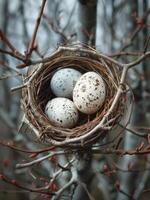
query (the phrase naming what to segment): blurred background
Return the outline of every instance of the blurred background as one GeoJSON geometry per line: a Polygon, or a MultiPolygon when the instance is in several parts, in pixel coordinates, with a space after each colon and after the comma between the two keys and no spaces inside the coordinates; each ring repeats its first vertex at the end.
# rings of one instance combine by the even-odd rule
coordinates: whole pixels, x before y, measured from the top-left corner
{"type": "MultiPolygon", "coordinates": [[[[96,1],[97,6],[96,23],[96,27],[95,47],[97,51],[105,53],[125,63],[130,62],[138,57],[137,52],[147,51],[149,50],[150,26],[150,1],[146,0],[100,0],[96,1]],[[136,52],[129,56],[127,54],[117,55],[121,52],[136,52]]],[[[32,55],[33,59],[42,58],[49,55],[60,45],[68,44],[74,42],[81,41],[78,32],[82,23],[82,10],[79,3],[85,1],[69,0],[47,0],[42,20],[37,34],[35,50],[32,55]]],[[[25,133],[18,133],[18,128],[20,124],[22,114],[20,108],[20,101],[21,95],[20,91],[11,92],[11,88],[18,86],[21,82],[21,74],[26,73],[26,69],[16,70],[16,65],[22,64],[18,60],[6,54],[0,53],[0,140],[8,142],[21,148],[30,149],[37,149],[43,147],[36,142],[30,139],[30,134],[27,130],[25,133]]],[[[5,35],[17,50],[24,54],[31,38],[41,3],[41,0],[0,0],[0,28],[5,35]]],[[[149,130],[150,122],[150,72],[149,59],[145,59],[142,63],[138,65],[130,71],[128,78],[135,95],[135,104],[130,127],[140,127],[140,130],[149,130]]],[[[123,191],[134,194],[134,199],[150,199],[149,193],[143,194],[144,188],[149,186],[150,170],[139,170],[139,173],[124,173],[120,171],[111,181],[101,175],[101,177],[97,183],[98,191],[95,190],[95,199],[109,199],[125,200],[131,198],[113,189],[114,184],[118,179],[123,191]],[[131,183],[135,180],[134,184],[131,183]]],[[[0,171],[12,179],[18,180],[26,185],[32,184],[33,179],[38,184],[43,181],[41,177],[46,177],[50,172],[51,166],[47,160],[31,173],[29,168],[28,171],[15,169],[15,164],[27,158],[27,154],[19,153],[1,145],[0,148],[0,171]],[[34,174],[39,176],[39,179],[35,178],[34,174]]],[[[150,169],[150,160],[149,155],[141,157],[135,156],[125,156],[119,159],[113,156],[106,157],[103,154],[93,161],[95,168],[100,168],[107,163],[112,163],[114,159],[120,167],[126,168],[133,164],[137,167],[142,166],[150,169]]],[[[0,180],[0,200],[7,199],[7,200],[42,199],[40,195],[31,193],[17,189],[13,186],[0,180]]],[[[138,137],[127,131],[124,137],[124,143],[121,145],[126,149],[130,149],[134,148],[143,141],[143,137],[138,137]]],[[[5,44],[0,39],[0,49],[8,50],[5,44]]],[[[92,13],[87,14],[92,16],[92,13]]],[[[146,131],[146,134],[150,133],[146,131]]]]}

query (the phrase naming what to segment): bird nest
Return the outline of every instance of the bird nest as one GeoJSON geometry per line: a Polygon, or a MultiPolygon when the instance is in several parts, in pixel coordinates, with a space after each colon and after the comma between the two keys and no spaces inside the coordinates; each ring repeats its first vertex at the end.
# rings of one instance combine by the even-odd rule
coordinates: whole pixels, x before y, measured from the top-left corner
{"type": "Polygon", "coordinates": [[[89,47],[84,47],[80,45],[74,45],[67,47],[60,47],[49,57],[44,59],[41,63],[33,65],[31,71],[30,69],[23,79],[23,83],[25,87],[22,90],[22,99],[21,103],[25,116],[25,121],[30,127],[36,135],[40,141],[44,141],[56,146],[75,148],[82,148],[90,146],[102,140],[115,125],[121,117],[124,110],[125,93],[121,93],[121,95],[116,100],[116,96],[118,92],[118,88],[120,88],[122,67],[112,59],[102,54],[97,53],[96,50],[89,47]],[[60,68],[65,68],[70,67],[74,68],[83,73],[90,71],[96,72],[100,74],[104,81],[106,86],[106,96],[105,101],[102,107],[94,114],[90,115],[80,114],[80,118],[78,124],[73,128],[68,129],[68,128],[57,127],[52,124],[51,123],[45,113],[45,107],[48,101],[54,97],[50,89],[49,84],[53,74],[60,68]]]}

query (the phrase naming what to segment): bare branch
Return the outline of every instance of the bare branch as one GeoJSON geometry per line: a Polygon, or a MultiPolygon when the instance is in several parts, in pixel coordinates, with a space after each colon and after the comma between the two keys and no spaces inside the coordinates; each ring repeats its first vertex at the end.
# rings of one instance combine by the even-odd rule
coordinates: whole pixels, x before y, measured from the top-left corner
{"type": "Polygon", "coordinates": [[[17,151],[30,154],[38,155],[38,154],[53,150],[56,148],[52,146],[50,147],[39,150],[27,150],[19,148],[14,146],[9,142],[0,141],[0,145],[5,146],[3,147],[7,147],[15,151],[17,151]]]}
{"type": "Polygon", "coordinates": [[[72,177],[68,183],[64,185],[61,189],[56,192],[54,198],[53,196],[52,200],[59,200],[63,192],[71,186],[73,185],[71,184],[76,184],[78,180],[78,176],[76,168],[73,166],[71,167],[72,177]]]}
{"type": "Polygon", "coordinates": [[[54,152],[47,155],[39,158],[30,162],[22,164],[17,164],[16,167],[17,169],[22,168],[24,168],[32,166],[35,164],[39,163],[51,157],[58,155],[66,154],[66,152],[62,151],[57,151],[59,152],[54,152]]]}
{"type": "Polygon", "coordinates": [[[150,146],[147,146],[147,147],[141,150],[139,150],[137,146],[136,150],[132,149],[134,150],[130,149],[132,150],[115,149],[111,148],[113,149],[110,148],[104,149],[94,149],[93,147],[92,152],[94,154],[98,154],[96,153],[101,154],[114,154],[123,156],[124,155],[140,155],[149,154],[150,152],[150,146]]]}
{"type": "Polygon", "coordinates": [[[17,55],[23,58],[25,58],[24,55],[21,54],[10,42],[6,37],[0,29],[0,38],[9,48],[14,54],[15,55],[17,55]]]}
{"type": "Polygon", "coordinates": [[[25,191],[37,193],[51,195],[53,195],[55,193],[43,191],[43,188],[41,191],[41,188],[36,188],[28,187],[30,188],[20,185],[20,184],[15,181],[17,180],[11,180],[7,177],[1,174],[0,175],[0,180],[4,180],[3,181],[16,187],[25,191]]]}
{"type": "Polygon", "coordinates": [[[150,51],[148,52],[147,52],[140,57],[134,61],[130,63],[126,64],[125,63],[125,67],[129,68],[128,69],[135,66],[136,65],[142,62],[145,58],[150,57],[150,51]]]}
{"type": "Polygon", "coordinates": [[[36,37],[38,29],[40,24],[44,9],[46,2],[46,0],[42,0],[41,8],[38,16],[36,22],[32,38],[27,51],[26,56],[27,61],[28,59],[31,55],[34,48],[35,42],[36,37]]]}
{"type": "Polygon", "coordinates": [[[17,52],[13,52],[1,49],[0,48],[0,53],[6,54],[10,55],[10,56],[22,61],[25,62],[25,58],[22,54],[21,56],[19,52],[19,55],[17,52]]]}
{"type": "Polygon", "coordinates": [[[89,198],[89,200],[95,200],[95,199],[89,192],[85,183],[78,181],[81,186],[83,187],[89,198]]]}

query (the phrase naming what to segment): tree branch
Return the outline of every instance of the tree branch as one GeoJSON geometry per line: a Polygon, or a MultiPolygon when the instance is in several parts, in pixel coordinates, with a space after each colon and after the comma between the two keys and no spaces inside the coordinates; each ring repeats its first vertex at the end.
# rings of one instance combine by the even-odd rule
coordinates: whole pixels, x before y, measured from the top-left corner
{"type": "Polygon", "coordinates": [[[32,38],[30,44],[29,42],[29,46],[27,50],[26,57],[27,61],[29,59],[31,55],[34,48],[36,38],[38,29],[40,24],[44,9],[46,2],[46,0],[42,0],[41,8],[35,24],[35,26],[32,38]]]}

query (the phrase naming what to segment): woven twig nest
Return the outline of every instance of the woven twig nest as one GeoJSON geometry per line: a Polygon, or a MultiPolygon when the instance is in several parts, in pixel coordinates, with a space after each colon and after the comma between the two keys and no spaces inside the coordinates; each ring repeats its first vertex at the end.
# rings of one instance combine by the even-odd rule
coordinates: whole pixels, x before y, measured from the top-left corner
{"type": "Polygon", "coordinates": [[[83,47],[80,45],[73,45],[69,47],[59,47],[54,54],[47,58],[41,63],[33,66],[33,70],[24,77],[23,82],[25,86],[22,90],[22,108],[25,114],[25,121],[30,127],[41,141],[43,140],[51,144],[56,146],[76,148],[81,148],[89,146],[97,142],[105,136],[114,126],[120,118],[122,114],[123,110],[124,98],[124,93],[121,94],[118,101],[113,106],[120,82],[121,73],[122,69],[116,62],[104,55],[97,53],[94,49],[87,47],[83,47]],[[66,128],[56,127],[52,125],[48,118],[45,114],[45,106],[48,101],[54,97],[52,93],[49,86],[50,80],[53,74],[60,68],[65,68],[67,67],[71,67],[76,69],[84,73],[90,71],[94,71],[100,74],[105,82],[106,86],[106,96],[105,101],[103,105],[98,112],[92,115],[87,115],[81,114],[79,121],[76,127],[70,129],[66,128]]]}

